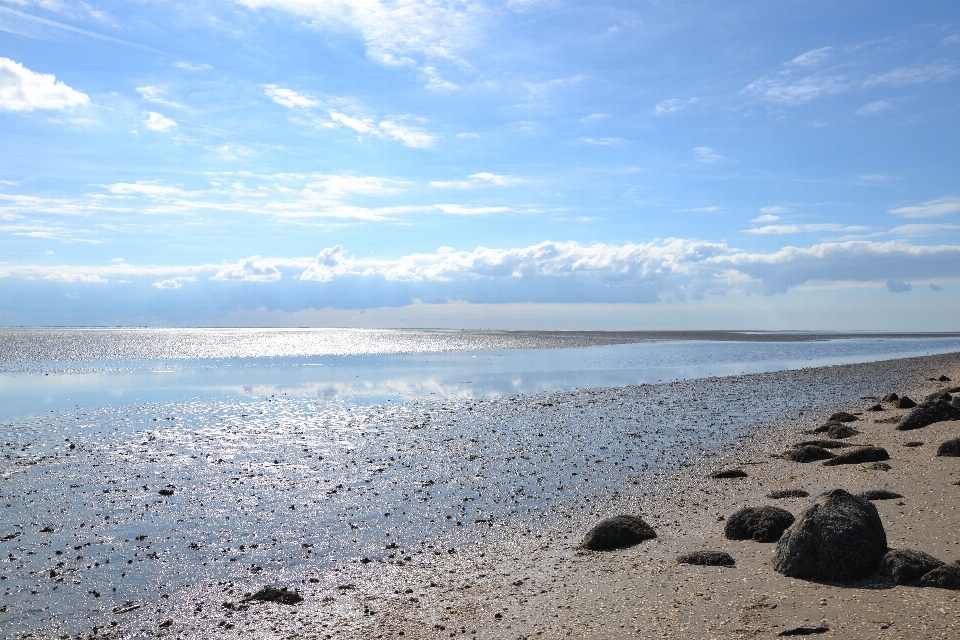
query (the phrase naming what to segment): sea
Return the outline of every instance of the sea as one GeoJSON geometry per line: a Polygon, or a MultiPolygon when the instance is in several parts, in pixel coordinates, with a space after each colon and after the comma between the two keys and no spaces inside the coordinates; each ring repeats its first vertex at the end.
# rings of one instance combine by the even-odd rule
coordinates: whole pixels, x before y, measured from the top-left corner
{"type": "Polygon", "coordinates": [[[741,332],[547,332],[308,329],[0,329],[0,629],[5,637],[92,637],[105,628],[128,638],[155,637],[158,623],[228,591],[255,590],[259,585],[324,585],[347,567],[412,562],[421,554],[502,542],[519,530],[562,531],[565,536],[630,496],[641,497],[655,473],[698,462],[765,421],[790,419],[858,393],[891,391],[883,370],[842,372],[842,365],[960,352],[960,334],[849,334],[741,332]]]}

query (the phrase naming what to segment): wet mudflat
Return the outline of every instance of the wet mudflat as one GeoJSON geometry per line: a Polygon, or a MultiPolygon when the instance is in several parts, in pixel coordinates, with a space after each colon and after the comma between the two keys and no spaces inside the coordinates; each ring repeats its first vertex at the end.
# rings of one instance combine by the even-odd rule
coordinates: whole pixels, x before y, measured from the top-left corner
{"type": "Polygon", "coordinates": [[[1,426],[0,626],[7,636],[226,637],[245,631],[263,637],[361,637],[372,629],[391,637],[417,629],[448,636],[447,624],[437,621],[452,609],[487,611],[489,596],[476,587],[495,575],[499,585],[522,595],[539,567],[524,567],[524,552],[541,548],[568,552],[596,519],[625,510],[638,511],[661,533],[680,529],[711,500],[676,503],[677,477],[692,473],[701,478],[722,468],[732,455],[748,451],[759,434],[794,426],[806,414],[899,385],[957,357],[936,356],[883,363],[522,397],[356,405],[271,396],[248,402],[185,402],[54,413],[1,426]],[[267,585],[294,590],[305,600],[295,605],[252,598],[267,585]],[[400,605],[412,611],[417,622],[395,616],[400,605]]]}

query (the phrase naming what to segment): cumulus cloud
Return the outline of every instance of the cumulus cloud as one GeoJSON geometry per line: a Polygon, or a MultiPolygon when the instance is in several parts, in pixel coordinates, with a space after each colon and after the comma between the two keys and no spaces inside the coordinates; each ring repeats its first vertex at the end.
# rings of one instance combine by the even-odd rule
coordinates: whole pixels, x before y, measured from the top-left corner
{"type": "Polygon", "coordinates": [[[160,132],[169,132],[177,129],[177,123],[173,120],[162,115],[162,114],[155,112],[145,112],[146,119],[143,124],[149,129],[160,132]]]}
{"type": "Polygon", "coordinates": [[[175,279],[164,279],[153,282],[152,286],[158,289],[179,289],[182,285],[175,279]]]}
{"type": "Polygon", "coordinates": [[[907,206],[891,209],[887,212],[896,215],[900,215],[907,218],[921,218],[932,217],[954,213],[960,211],[960,198],[953,196],[945,196],[945,197],[924,202],[918,205],[907,206]]]}
{"type": "Polygon", "coordinates": [[[306,108],[320,106],[322,102],[290,89],[278,87],[274,85],[266,85],[265,90],[266,95],[279,105],[292,109],[297,108],[306,108]]]}
{"type": "Polygon", "coordinates": [[[247,259],[243,259],[234,264],[224,266],[210,279],[214,280],[258,282],[274,282],[281,279],[282,275],[275,265],[269,261],[265,261],[261,256],[257,255],[247,259]]]}
{"type": "Polygon", "coordinates": [[[759,216],[750,220],[751,223],[762,223],[773,222],[779,220],[779,216],[767,213],[759,216]]]}
{"type": "Polygon", "coordinates": [[[368,58],[387,66],[415,65],[417,58],[459,61],[462,52],[477,42],[481,35],[481,19],[487,10],[479,3],[450,0],[408,0],[404,2],[393,2],[378,0],[236,0],[239,4],[255,9],[271,7],[310,19],[318,29],[346,25],[360,33],[366,44],[368,58]]]}
{"type": "Polygon", "coordinates": [[[45,280],[64,283],[85,283],[106,284],[110,281],[94,273],[82,273],[74,272],[54,271],[44,277],[45,280]]]}
{"type": "Polygon", "coordinates": [[[912,285],[908,283],[898,279],[889,279],[886,283],[886,287],[890,292],[897,293],[907,292],[912,290],[912,285]]]}
{"type": "Polygon", "coordinates": [[[406,146],[413,148],[431,148],[436,140],[435,136],[425,132],[418,128],[407,125],[403,123],[389,120],[384,120],[379,123],[380,130],[388,137],[398,140],[406,146]]]}
{"type": "Polygon", "coordinates": [[[90,99],[87,95],[68,86],[61,81],[57,81],[54,75],[35,72],[8,58],[0,57],[0,109],[11,111],[31,111],[35,109],[46,109],[61,110],[88,104],[90,99]]]}

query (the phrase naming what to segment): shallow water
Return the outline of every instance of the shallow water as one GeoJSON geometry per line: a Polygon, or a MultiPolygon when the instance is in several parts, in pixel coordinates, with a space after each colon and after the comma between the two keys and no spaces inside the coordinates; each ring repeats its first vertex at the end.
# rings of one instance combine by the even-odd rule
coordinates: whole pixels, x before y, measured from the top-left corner
{"type": "MultiPolygon", "coordinates": [[[[37,361],[19,360],[13,370],[0,371],[0,420],[77,407],[119,406],[134,403],[201,399],[211,401],[249,400],[279,394],[313,399],[369,403],[435,398],[472,398],[541,393],[569,389],[606,388],[637,384],[854,363],[960,351],[960,337],[869,338],[851,339],[770,341],[682,340],[568,348],[510,348],[430,352],[338,354],[303,356],[216,357],[133,360],[102,359],[37,361]]],[[[406,343],[391,343],[395,349],[417,342],[404,333],[406,343]]],[[[520,340],[521,344],[550,345],[552,338],[543,342],[520,340]]],[[[104,353],[114,353],[121,349],[105,346],[104,353]]],[[[83,354],[85,347],[69,351],[83,354]]]]}

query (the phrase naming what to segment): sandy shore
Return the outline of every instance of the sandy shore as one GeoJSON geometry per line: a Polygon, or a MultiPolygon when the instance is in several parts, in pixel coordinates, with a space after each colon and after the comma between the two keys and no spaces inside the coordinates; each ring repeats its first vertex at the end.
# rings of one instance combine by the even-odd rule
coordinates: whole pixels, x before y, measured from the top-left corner
{"type": "MultiPolygon", "coordinates": [[[[663,492],[638,492],[623,501],[644,517],[656,514],[658,538],[627,549],[603,553],[579,550],[576,535],[523,536],[508,543],[468,549],[424,566],[379,566],[346,571],[321,607],[306,607],[299,615],[298,637],[374,638],[407,637],[547,638],[766,638],[798,626],[816,626],[823,620],[831,630],[819,637],[852,638],[956,638],[960,632],[960,592],[872,583],[856,587],[832,586],[787,578],[773,571],[771,564],[776,545],[724,539],[722,518],[745,506],[778,505],[798,516],[821,492],[840,487],[852,492],[885,488],[904,495],[902,500],[876,501],[891,548],[919,549],[950,563],[960,559],[960,460],[935,456],[940,442],[960,436],[960,422],[941,422],[916,431],[895,431],[895,424],[875,422],[908,412],[890,408],[882,413],[863,412],[876,401],[855,395],[833,408],[862,414],[854,425],[863,433],[848,441],[883,446],[890,452],[890,470],[871,470],[868,465],[823,466],[819,463],[798,464],[775,457],[792,443],[812,437],[802,433],[823,423],[831,412],[821,409],[798,420],[761,425],[704,467],[699,465],[659,478],[663,492]],[[707,549],[727,551],[738,561],[735,568],[705,567],[675,564],[678,553],[707,549]],[[732,480],[706,479],[707,471],[729,467],[743,467],[751,477],[732,480]],[[789,488],[805,489],[812,497],[774,500],[765,497],[771,491],[789,488]],[[922,447],[903,446],[921,440],[922,447]]],[[[895,391],[918,399],[952,384],[924,379],[944,375],[960,381],[960,356],[938,358],[925,377],[910,369],[898,389],[875,389],[878,395],[895,391]]],[[[293,631],[279,618],[275,630],[293,631]]]]}
{"type": "MultiPolygon", "coordinates": [[[[186,534],[195,501],[213,501],[218,516],[240,516],[237,505],[253,491],[228,483],[183,497],[182,509],[151,521],[166,503],[132,495],[142,482],[157,484],[166,473],[181,499],[186,476],[204,471],[201,485],[237,474],[243,464],[197,459],[204,449],[179,449],[183,476],[171,475],[170,444],[155,431],[127,453],[107,459],[125,467],[95,471],[100,453],[83,442],[73,455],[94,463],[34,468],[29,480],[42,489],[47,510],[101,493],[95,475],[128,474],[131,498],[119,496],[111,521],[93,531],[78,521],[53,535],[71,536],[79,553],[72,585],[79,595],[93,592],[89,582],[108,567],[168,566],[162,580],[172,581],[174,571],[214,577],[179,592],[161,583],[140,585],[136,596],[125,582],[113,582],[115,592],[88,598],[99,623],[79,637],[142,638],[566,638],[770,638],[787,629],[827,621],[825,638],[956,638],[960,622],[959,592],[867,583],[851,588],[787,579],[770,568],[775,544],[728,541],[723,536],[724,519],[741,507],[775,504],[798,516],[821,492],[840,487],[852,492],[884,488],[903,494],[903,500],[876,501],[891,547],[923,550],[945,561],[960,560],[960,460],[935,456],[939,442],[960,436],[960,422],[945,422],[903,433],[887,420],[906,410],[864,411],[886,393],[895,392],[917,398],[960,382],[960,353],[877,363],[640,387],[452,403],[436,432],[454,472],[471,475],[444,481],[453,488],[484,478],[484,490],[508,497],[510,486],[542,487],[532,510],[495,522],[460,506],[465,525],[447,519],[452,537],[404,534],[402,522],[369,556],[322,562],[303,538],[290,540],[295,552],[274,553],[264,573],[244,570],[244,552],[234,524],[210,524],[197,552],[186,534]],[[840,409],[860,414],[852,442],[886,447],[891,470],[790,463],[777,455],[840,409]],[[619,513],[638,513],[655,528],[659,537],[623,551],[587,552],[578,547],[584,533],[596,520],[619,513]],[[244,601],[244,595],[265,581],[295,588],[305,599],[296,605],[244,601]],[[722,549],[737,559],[735,568],[676,565],[678,553],[722,549]],[[645,448],[662,463],[659,472],[625,468],[633,450],[645,448]],[[494,433],[484,446],[449,441],[448,433],[494,433]],[[657,440],[657,420],[689,420],[665,440],[657,440]],[[585,439],[574,448],[575,458],[552,458],[565,437],[585,439]],[[710,473],[730,466],[747,470],[748,478],[713,480],[710,473]],[[801,488],[814,497],[772,500],[769,491],[801,488]],[[121,532],[153,522],[144,542],[123,539],[121,532]],[[719,424],[705,398],[725,403],[724,425],[719,424]],[[609,424],[602,437],[591,445],[590,424],[609,424]],[[516,429],[495,456],[493,448],[512,423],[516,429]],[[63,486],[85,473],[92,487],[63,486]],[[745,426],[730,421],[731,409],[744,415],[745,426]],[[492,534],[456,536],[469,527],[492,534]],[[658,395],[674,405],[661,414],[658,395]],[[930,381],[943,374],[955,382],[930,381]]],[[[0,583],[8,595],[71,585],[29,569],[26,556],[56,560],[40,519],[18,525],[25,533],[8,541],[11,581],[0,583]]],[[[254,452],[275,474],[278,497],[296,476],[278,458],[295,455],[319,465],[306,435],[295,435],[293,450],[254,452]]],[[[397,487],[393,512],[427,502],[419,487],[397,487]]],[[[76,637],[38,623],[35,632],[15,637],[76,637]]],[[[265,544],[283,544],[290,531],[259,531],[265,544]]],[[[419,435],[427,432],[409,407],[399,417],[419,435]]],[[[367,417],[347,417],[361,429],[364,420],[387,420],[364,408],[367,417]]],[[[258,519],[275,513],[268,502],[252,511],[258,519]]],[[[24,514],[34,498],[10,494],[5,499],[20,500],[24,514]]],[[[56,592],[48,591],[47,609],[56,609],[56,592]]],[[[371,459],[374,478],[387,464],[371,459]]],[[[356,460],[347,455],[343,468],[354,468],[356,460]]],[[[297,525],[309,531],[310,515],[297,525]]],[[[42,619],[40,609],[23,613],[42,619]]]]}

